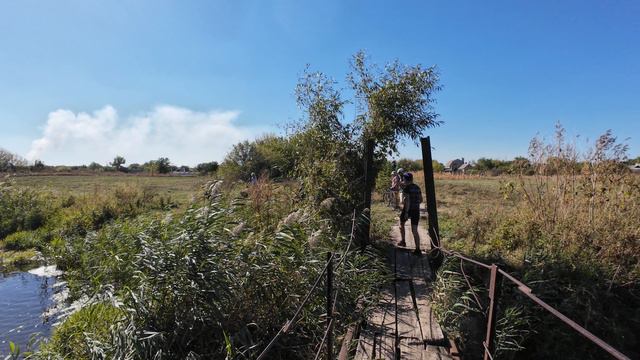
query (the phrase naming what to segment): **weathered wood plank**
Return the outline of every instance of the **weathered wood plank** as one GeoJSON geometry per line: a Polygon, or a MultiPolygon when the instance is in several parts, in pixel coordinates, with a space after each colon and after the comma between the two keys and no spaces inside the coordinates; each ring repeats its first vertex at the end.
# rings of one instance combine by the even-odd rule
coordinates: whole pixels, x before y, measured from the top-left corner
{"type": "MultiPolygon", "coordinates": [[[[428,283],[431,279],[431,272],[426,254],[418,257],[412,252],[415,247],[409,224],[407,224],[406,248],[391,249],[387,257],[393,269],[397,269],[396,277],[397,309],[399,344],[402,359],[418,359],[429,360],[452,359],[448,353],[447,347],[433,345],[445,344],[445,339],[441,329],[435,319],[428,298],[429,292],[428,283]]],[[[368,316],[367,325],[361,331],[356,352],[355,359],[395,359],[395,321],[396,317],[395,308],[394,290],[392,286],[384,295],[380,305],[368,316]]],[[[421,250],[430,249],[430,242],[425,228],[419,227],[421,239],[421,250]]],[[[400,240],[398,225],[392,229],[392,239],[396,245],[400,240]]]]}

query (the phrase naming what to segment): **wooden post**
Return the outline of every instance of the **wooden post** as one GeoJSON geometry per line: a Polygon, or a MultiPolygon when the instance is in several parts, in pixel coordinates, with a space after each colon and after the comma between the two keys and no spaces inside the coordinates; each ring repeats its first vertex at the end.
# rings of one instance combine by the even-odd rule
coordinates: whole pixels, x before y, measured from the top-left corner
{"type": "Polygon", "coordinates": [[[365,180],[364,193],[364,200],[363,213],[366,213],[367,219],[364,224],[362,237],[361,248],[363,249],[370,243],[370,228],[371,206],[371,193],[375,180],[373,177],[373,157],[375,144],[373,140],[367,140],[365,146],[365,163],[364,176],[365,180]]]}
{"type": "Polygon", "coordinates": [[[326,319],[328,328],[327,333],[327,338],[326,342],[327,350],[327,360],[333,360],[333,326],[332,322],[333,318],[333,268],[332,253],[328,251],[327,256],[327,278],[326,285],[327,283],[326,296],[326,319]]]}
{"type": "MultiPolygon", "coordinates": [[[[437,207],[434,176],[430,141],[430,137],[425,138],[421,138],[421,143],[423,163],[423,173],[424,173],[426,204],[428,216],[428,233],[433,247],[441,247],[437,211],[437,207]]],[[[435,255],[430,260],[431,268],[433,279],[435,279],[436,272],[443,262],[443,255],[441,251],[432,249],[431,255],[435,255]]]]}
{"type": "Polygon", "coordinates": [[[491,267],[491,271],[489,289],[489,294],[490,302],[488,310],[487,323],[486,337],[484,342],[485,346],[484,356],[484,360],[491,360],[493,355],[495,355],[495,332],[497,312],[498,297],[500,292],[502,277],[498,270],[499,270],[498,266],[492,263],[491,267]]]}

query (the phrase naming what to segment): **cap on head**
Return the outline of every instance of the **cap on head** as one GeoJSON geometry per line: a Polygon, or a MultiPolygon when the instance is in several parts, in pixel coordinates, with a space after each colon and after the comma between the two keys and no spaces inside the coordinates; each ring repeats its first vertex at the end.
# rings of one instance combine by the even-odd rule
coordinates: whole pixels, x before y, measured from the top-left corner
{"type": "Polygon", "coordinates": [[[408,172],[403,175],[403,179],[406,181],[413,181],[413,175],[410,173],[408,172]]]}
{"type": "Polygon", "coordinates": [[[397,173],[400,174],[404,173],[404,169],[402,168],[398,168],[397,173]]]}

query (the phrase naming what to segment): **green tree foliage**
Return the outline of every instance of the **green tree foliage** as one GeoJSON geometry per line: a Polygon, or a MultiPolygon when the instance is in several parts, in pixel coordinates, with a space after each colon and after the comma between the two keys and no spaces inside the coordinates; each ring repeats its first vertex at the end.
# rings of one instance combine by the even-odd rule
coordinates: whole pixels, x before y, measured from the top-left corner
{"type": "Polygon", "coordinates": [[[249,180],[252,172],[258,175],[265,174],[272,178],[288,177],[293,175],[293,171],[297,154],[291,139],[279,136],[271,135],[265,135],[254,141],[244,141],[233,146],[232,150],[227,155],[221,166],[221,172],[225,178],[245,180],[249,180]]]}
{"type": "Polygon", "coordinates": [[[162,157],[157,160],[156,161],[157,167],[157,171],[162,174],[170,173],[171,169],[171,164],[169,159],[165,157],[162,157]]]}
{"type": "Polygon", "coordinates": [[[102,169],[103,167],[102,165],[96,162],[91,162],[88,166],[89,169],[95,171],[102,169]]]}
{"type": "Polygon", "coordinates": [[[418,171],[423,169],[422,162],[422,160],[412,160],[404,158],[397,161],[397,167],[400,168],[404,169],[406,171],[418,171]]]}
{"type": "Polygon", "coordinates": [[[165,157],[162,157],[158,159],[146,162],[143,166],[148,172],[152,174],[157,173],[164,174],[168,173],[172,171],[172,166],[169,159],[165,157]]]}
{"type": "Polygon", "coordinates": [[[432,167],[434,172],[437,173],[443,172],[445,167],[444,164],[441,163],[436,160],[432,160],[432,167]]]}
{"type": "Polygon", "coordinates": [[[112,166],[116,168],[116,170],[121,171],[122,167],[126,162],[125,158],[119,155],[117,156],[116,156],[110,164],[112,166]]]}
{"type": "Polygon", "coordinates": [[[416,139],[420,137],[424,130],[441,124],[433,108],[434,94],[441,89],[439,82],[439,76],[435,67],[424,68],[420,65],[410,66],[403,65],[397,60],[386,65],[382,71],[373,66],[367,65],[367,55],[361,50],[353,56],[352,63],[352,71],[348,78],[356,94],[356,99],[363,111],[357,118],[357,124],[363,129],[363,138],[375,140],[379,150],[384,153],[392,153],[397,152],[398,141],[403,138],[416,139]]]}
{"type": "Polygon", "coordinates": [[[45,169],[46,167],[43,161],[39,160],[35,160],[33,165],[29,168],[33,171],[41,171],[45,169]]]}
{"type": "Polygon", "coordinates": [[[434,68],[423,69],[419,66],[405,66],[396,61],[389,64],[382,71],[366,64],[364,52],[359,52],[353,57],[352,70],[348,79],[355,93],[355,101],[358,105],[358,115],[355,122],[347,123],[342,121],[343,106],[348,103],[336,87],[336,82],[320,72],[305,71],[299,81],[296,91],[297,102],[306,115],[291,138],[297,149],[296,173],[303,178],[305,193],[312,201],[320,201],[327,197],[336,197],[347,205],[343,210],[362,204],[364,194],[362,190],[364,151],[365,140],[374,140],[376,147],[374,177],[385,163],[385,155],[397,151],[397,143],[405,138],[417,139],[426,128],[439,125],[436,113],[432,110],[433,94],[439,89],[437,73],[434,68]]]}
{"type": "Polygon", "coordinates": [[[219,165],[216,161],[211,161],[213,162],[209,162],[201,163],[196,166],[196,170],[201,174],[203,175],[212,174],[218,171],[219,165]]]}
{"type": "Polygon", "coordinates": [[[27,162],[19,156],[8,151],[4,149],[0,148],[0,172],[15,171],[19,167],[23,167],[27,165],[27,162]]]}
{"type": "Polygon", "coordinates": [[[628,159],[626,162],[627,165],[631,165],[640,164],[640,156],[637,157],[628,159]]]}
{"type": "MultiPolygon", "coordinates": [[[[424,69],[420,66],[405,66],[396,61],[389,64],[381,71],[365,63],[365,56],[362,52],[355,54],[348,80],[355,91],[359,112],[356,122],[343,122],[343,106],[351,101],[344,98],[335,81],[322,73],[305,69],[296,87],[296,101],[306,116],[293,125],[291,134],[287,137],[267,136],[252,142],[246,141],[235,145],[221,166],[221,173],[227,178],[248,180],[251,173],[261,174],[265,172],[272,177],[292,176],[302,180],[305,195],[314,201],[321,201],[328,197],[337,197],[350,207],[362,203],[363,161],[363,145],[367,139],[375,140],[376,148],[374,176],[385,160],[386,154],[397,151],[397,143],[403,139],[417,139],[425,129],[440,124],[432,107],[434,101],[433,94],[440,89],[435,68],[424,69]]],[[[420,165],[415,163],[411,168],[415,168],[420,165]]]]}
{"type": "Polygon", "coordinates": [[[137,163],[133,163],[128,166],[128,170],[133,173],[136,173],[144,171],[144,169],[143,165],[137,163]]]}
{"type": "MultiPolygon", "coordinates": [[[[477,160],[473,165],[473,171],[488,175],[514,174],[515,175],[532,175],[534,172],[530,160],[524,157],[517,157],[512,160],[502,160],[487,158],[484,157],[477,160]]],[[[551,159],[550,163],[556,163],[556,160],[551,159]]]]}
{"type": "Polygon", "coordinates": [[[339,216],[348,213],[363,202],[362,183],[364,179],[363,166],[363,152],[362,143],[355,128],[351,124],[343,125],[341,119],[342,109],[345,103],[340,94],[335,88],[336,82],[320,72],[310,72],[306,70],[300,79],[296,89],[297,104],[307,115],[297,126],[296,132],[291,139],[297,150],[296,174],[302,181],[305,195],[310,201],[318,203],[327,198],[337,198],[341,206],[339,216]]]}

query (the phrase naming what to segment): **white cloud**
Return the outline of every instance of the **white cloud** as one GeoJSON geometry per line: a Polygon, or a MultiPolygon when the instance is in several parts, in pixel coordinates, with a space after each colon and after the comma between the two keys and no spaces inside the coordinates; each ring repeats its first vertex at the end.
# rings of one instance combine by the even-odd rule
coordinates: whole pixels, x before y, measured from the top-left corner
{"type": "Polygon", "coordinates": [[[82,112],[77,113],[62,109],[50,112],[41,138],[34,140],[26,157],[30,160],[40,159],[49,164],[87,164],[93,161],[105,164],[118,154],[127,158],[127,163],[140,163],[160,157],[169,157],[173,163],[194,165],[200,162],[216,160],[221,161],[232,145],[240,141],[254,137],[266,129],[237,126],[234,122],[239,116],[239,111],[222,111],[200,112],[173,106],[164,105],[156,107],[144,115],[121,119],[113,106],[107,106],[90,114],[82,112]]]}

